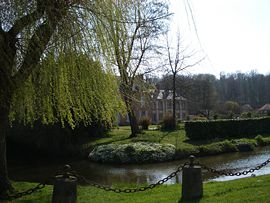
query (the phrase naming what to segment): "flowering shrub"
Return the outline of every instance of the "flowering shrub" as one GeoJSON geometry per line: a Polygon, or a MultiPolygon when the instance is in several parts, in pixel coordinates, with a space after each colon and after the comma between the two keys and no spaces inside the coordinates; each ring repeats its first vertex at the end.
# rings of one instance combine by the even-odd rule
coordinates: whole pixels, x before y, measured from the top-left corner
{"type": "Polygon", "coordinates": [[[95,161],[99,162],[114,163],[135,163],[158,162],[167,161],[173,159],[175,154],[175,146],[170,144],[162,144],[142,142],[136,142],[138,143],[120,144],[114,144],[102,145],[95,148],[89,155],[89,159],[95,161]]]}

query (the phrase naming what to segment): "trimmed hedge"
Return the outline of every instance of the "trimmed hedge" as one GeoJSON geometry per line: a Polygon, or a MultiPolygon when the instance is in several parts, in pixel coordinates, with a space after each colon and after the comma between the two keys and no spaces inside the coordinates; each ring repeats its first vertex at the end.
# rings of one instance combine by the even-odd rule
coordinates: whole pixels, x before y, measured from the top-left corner
{"type": "Polygon", "coordinates": [[[61,123],[57,123],[53,124],[45,125],[38,121],[31,126],[29,125],[24,126],[23,124],[17,123],[13,123],[12,127],[9,127],[7,131],[7,141],[9,153],[17,153],[17,150],[20,150],[24,152],[32,152],[35,154],[43,154],[55,156],[60,156],[83,155],[82,149],[82,145],[89,142],[93,138],[99,138],[105,135],[110,129],[99,123],[93,124],[90,126],[79,125],[72,130],[67,124],[64,128],[61,123]]]}
{"type": "Polygon", "coordinates": [[[207,140],[219,138],[235,138],[250,137],[254,137],[259,134],[270,133],[270,117],[265,117],[263,118],[258,118],[238,120],[232,119],[234,120],[222,120],[204,121],[186,122],[185,125],[186,136],[191,140],[207,140]]]}

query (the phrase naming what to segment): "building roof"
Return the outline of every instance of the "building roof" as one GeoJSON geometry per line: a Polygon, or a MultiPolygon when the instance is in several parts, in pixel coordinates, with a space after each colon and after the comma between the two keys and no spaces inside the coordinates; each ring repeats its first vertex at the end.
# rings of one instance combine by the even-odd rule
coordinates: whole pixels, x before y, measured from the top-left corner
{"type": "Polygon", "coordinates": [[[265,104],[265,105],[261,107],[258,111],[270,111],[270,104],[265,104]]]}
{"type": "MultiPolygon", "coordinates": [[[[171,90],[158,90],[154,93],[153,97],[154,99],[163,100],[172,100],[173,98],[173,91],[171,90]]],[[[176,93],[176,100],[186,100],[186,98],[185,98],[180,95],[176,93]]]]}

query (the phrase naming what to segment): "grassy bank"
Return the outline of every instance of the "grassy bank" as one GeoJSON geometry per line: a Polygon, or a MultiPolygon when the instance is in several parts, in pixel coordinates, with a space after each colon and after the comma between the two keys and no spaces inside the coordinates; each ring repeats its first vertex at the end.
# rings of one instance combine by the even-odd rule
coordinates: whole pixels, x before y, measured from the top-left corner
{"type": "MultiPolygon", "coordinates": [[[[265,203],[270,202],[270,174],[253,178],[247,178],[224,182],[212,182],[204,184],[204,197],[198,201],[194,201],[192,202],[211,203],[220,202],[218,203],[250,202],[260,202],[265,203]]],[[[80,186],[78,190],[78,203],[104,203],[102,202],[121,203],[129,202],[136,203],[176,203],[181,199],[181,185],[176,184],[174,185],[168,185],[160,186],[152,190],[133,194],[120,194],[111,192],[107,192],[102,190],[87,186],[80,186]]],[[[52,187],[47,185],[44,189],[30,196],[25,197],[11,202],[18,203],[48,203],[51,201],[52,187]]],[[[16,182],[15,185],[16,189],[22,190],[30,187],[36,184],[28,183],[22,183],[16,182]]],[[[133,186],[125,186],[129,188],[133,186]]],[[[184,203],[188,201],[180,201],[184,203]]]]}
{"type": "Polygon", "coordinates": [[[245,143],[250,145],[251,149],[260,146],[270,145],[270,136],[266,135],[262,136],[258,136],[257,139],[245,138],[240,139],[222,140],[218,140],[190,141],[186,136],[185,131],[183,126],[180,126],[179,130],[175,131],[148,130],[147,130],[140,134],[135,138],[128,138],[131,132],[129,126],[123,126],[112,130],[107,137],[95,140],[93,140],[84,146],[84,148],[87,153],[91,151],[95,146],[114,143],[115,144],[123,144],[135,142],[151,142],[164,144],[166,143],[173,144],[176,148],[176,159],[184,158],[189,156],[191,154],[198,156],[202,156],[220,154],[222,153],[240,151],[237,147],[240,143],[245,143]]]}

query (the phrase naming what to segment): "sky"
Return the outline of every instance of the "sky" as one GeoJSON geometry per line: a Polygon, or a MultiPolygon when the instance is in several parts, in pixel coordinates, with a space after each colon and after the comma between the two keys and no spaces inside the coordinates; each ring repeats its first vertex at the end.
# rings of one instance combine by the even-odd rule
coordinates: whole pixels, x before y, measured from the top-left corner
{"type": "Polygon", "coordinates": [[[245,73],[254,70],[259,73],[266,74],[270,73],[270,0],[170,0],[171,5],[170,8],[174,14],[172,18],[170,36],[174,36],[179,30],[181,35],[181,40],[198,53],[194,58],[194,62],[202,57],[206,57],[200,64],[189,69],[187,72],[192,73],[210,73],[219,76],[220,72],[230,73],[235,72],[240,72],[245,73]],[[189,5],[192,11],[192,16],[189,7],[189,5]]]}

